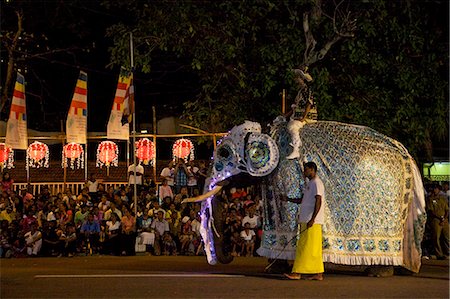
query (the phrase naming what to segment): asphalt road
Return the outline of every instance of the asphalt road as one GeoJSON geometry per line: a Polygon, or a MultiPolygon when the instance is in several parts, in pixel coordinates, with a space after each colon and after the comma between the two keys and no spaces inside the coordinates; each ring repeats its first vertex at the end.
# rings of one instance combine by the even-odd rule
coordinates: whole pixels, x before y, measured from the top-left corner
{"type": "Polygon", "coordinates": [[[359,272],[326,271],[324,281],[294,281],[284,280],[281,275],[269,275],[262,272],[268,261],[263,258],[238,258],[229,265],[208,266],[204,257],[166,257],[146,256],[124,257],[98,256],[86,257],[81,256],[72,258],[46,258],[0,259],[1,281],[0,298],[234,298],[362,298],[449,298],[449,272],[448,261],[424,261],[420,274],[411,276],[395,276],[383,278],[368,277],[359,272]]]}

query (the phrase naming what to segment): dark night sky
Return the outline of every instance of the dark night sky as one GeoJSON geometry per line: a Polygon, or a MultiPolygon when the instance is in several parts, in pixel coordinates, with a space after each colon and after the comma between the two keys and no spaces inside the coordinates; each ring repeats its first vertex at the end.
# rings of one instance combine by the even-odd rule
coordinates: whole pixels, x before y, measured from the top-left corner
{"type": "MultiPolygon", "coordinates": [[[[25,33],[45,34],[49,40],[36,39],[38,43],[51,49],[70,49],[61,53],[46,55],[26,62],[27,70],[25,74],[28,117],[28,128],[47,131],[60,131],[60,121],[65,120],[80,68],[88,73],[88,131],[105,131],[115,92],[119,72],[119,68],[107,68],[110,56],[108,49],[112,41],[105,37],[107,27],[119,21],[124,21],[124,14],[107,12],[97,3],[79,1],[77,6],[70,2],[35,1],[30,4],[23,2],[25,33]]],[[[195,96],[198,84],[190,71],[190,66],[167,54],[155,52],[150,75],[136,71],[135,78],[137,123],[152,123],[152,106],[156,106],[157,120],[167,116],[182,114],[183,109],[182,102],[195,96]]],[[[15,16],[11,8],[2,1],[2,30],[14,30],[16,23],[15,16]]],[[[3,121],[8,118],[9,104],[1,113],[3,121]]],[[[2,75],[6,69],[5,56],[2,51],[2,75]]],[[[34,48],[35,54],[43,50],[34,48]]]]}

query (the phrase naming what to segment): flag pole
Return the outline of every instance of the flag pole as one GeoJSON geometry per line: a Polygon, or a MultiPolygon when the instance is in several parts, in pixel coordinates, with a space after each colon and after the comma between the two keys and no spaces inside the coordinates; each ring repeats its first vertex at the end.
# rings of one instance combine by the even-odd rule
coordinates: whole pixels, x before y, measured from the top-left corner
{"type": "Polygon", "coordinates": [[[87,84],[88,79],[86,77],[86,129],[85,149],[85,183],[87,182],[88,178],[88,121],[87,123],[88,117],[88,110],[87,91],[87,84]]]}
{"type": "MultiPolygon", "coordinates": [[[[132,112],[132,139],[133,153],[132,151],[133,157],[133,162],[134,168],[133,166],[134,178],[134,214],[136,218],[137,216],[137,190],[136,179],[137,181],[136,172],[136,147],[135,143],[136,135],[136,128],[135,107],[135,103],[133,103],[132,112]]],[[[133,36],[131,31],[130,33],[130,60],[132,79],[134,82],[134,57],[133,40],[133,36]]]]}

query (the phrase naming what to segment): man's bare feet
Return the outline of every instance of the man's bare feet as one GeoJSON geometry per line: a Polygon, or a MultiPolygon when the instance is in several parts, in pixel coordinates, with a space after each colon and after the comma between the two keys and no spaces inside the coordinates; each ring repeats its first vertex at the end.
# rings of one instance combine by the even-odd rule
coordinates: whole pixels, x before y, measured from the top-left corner
{"type": "Polygon", "coordinates": [[[297,273],[284,273],[284,276],[289,279],[292,280],[300,280],[301,278],[301,274],[297,273]]]}
{"type": "Polygon", "coordinates": [[[324,278],[322,273],[317,273],[319,274],[316,274],[312,276],[305,278],[307,280],[313,280],[322,281],[324,278]]]}

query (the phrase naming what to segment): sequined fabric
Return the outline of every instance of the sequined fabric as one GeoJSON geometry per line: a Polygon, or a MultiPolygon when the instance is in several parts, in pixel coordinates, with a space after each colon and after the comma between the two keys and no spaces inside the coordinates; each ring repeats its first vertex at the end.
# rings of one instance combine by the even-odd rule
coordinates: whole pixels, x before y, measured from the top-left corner
{"type": "MultiPolygon", "coordinates": [[[[398,142],[367,127],[332,122],[318,121],[304,126],[300,133],[302,144],[300,161],[314,161],[318,167],[318,174],[324,183],[326,192],[325,213],[325,222],[323,226],[323,247],[324,261],[350,265],[402,265],[411,270],[417,272],[420,265],[420,245],[422,237],[419,233],[424,226],[424,201],[420,199],[423,187],[414,170],[417,166],[405,148],[398,142]],[[415,200],[415,194],[420,200],[415,200]]],[[[272,126],[271,136],[278,143],[280,154],[279,166],[266,182],[267,190],[264,203],[265,213],[263,241],[258,253],[271,258],[275,257],[293,259],[295,251],[295,243],[287,246],[281,245],[286,238],[289,242],[296,227],[285,222],[290,220],[294,221],[297,209],[279,200],[279,192],[285,192],[291,198],[301,194],[301,189],[304,183],[301,176],[301,166],[297,161],[285,160],[285,156],[290,153],[290,136],[286,132],[286,122],[279,121],[272,126]],[[279,213],[286,213],[285,218],[279,213]]]]}

